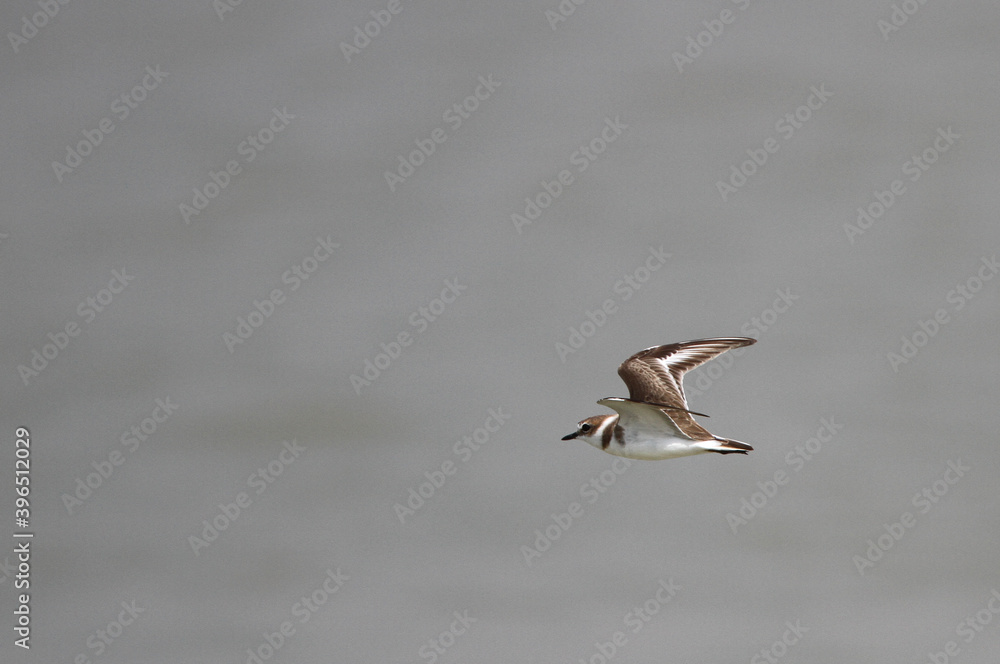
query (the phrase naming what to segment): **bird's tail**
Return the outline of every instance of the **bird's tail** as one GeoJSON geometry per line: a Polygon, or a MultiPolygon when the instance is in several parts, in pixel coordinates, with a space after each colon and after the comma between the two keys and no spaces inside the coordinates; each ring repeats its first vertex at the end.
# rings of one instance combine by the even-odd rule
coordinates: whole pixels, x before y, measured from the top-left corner
{"type": "Polygon", "coordinates": [[[754,448],[746,443],[734,440],[721,438],[713,438],[715,439],[702,441],[697,446],[707,451],[723,454],[734,454],[732,453],[746,454],[754,448]]]}

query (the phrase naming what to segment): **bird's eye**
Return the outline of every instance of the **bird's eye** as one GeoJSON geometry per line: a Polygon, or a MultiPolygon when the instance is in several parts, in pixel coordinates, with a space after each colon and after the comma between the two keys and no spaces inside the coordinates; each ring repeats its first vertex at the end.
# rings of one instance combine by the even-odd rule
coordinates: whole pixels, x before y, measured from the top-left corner
{"type": "Polygon", "coordinates": [[[591,429],[591,425],[589,424],[582,424],[580,428],[582,432],[587,432],[591,429]]]}

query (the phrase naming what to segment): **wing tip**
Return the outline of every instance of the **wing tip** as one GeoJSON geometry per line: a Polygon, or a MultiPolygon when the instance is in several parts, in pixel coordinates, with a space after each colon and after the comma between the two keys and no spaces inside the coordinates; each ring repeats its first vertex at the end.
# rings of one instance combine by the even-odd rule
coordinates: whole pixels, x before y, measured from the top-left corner
{"type": "Polygon", "coordinates": [[[643,358],[652,351],[658,351],[661,349],[671,348],[679,349],[693,345],[713,343],[727,343],[734,347],[738,347],[749,346],[757,343],[758,339],[750,337],[715,337],[694,339],[668,344],[655,345],[644,349],[635,353],[622,363],[622,368],[630,360],[643,358]]]}

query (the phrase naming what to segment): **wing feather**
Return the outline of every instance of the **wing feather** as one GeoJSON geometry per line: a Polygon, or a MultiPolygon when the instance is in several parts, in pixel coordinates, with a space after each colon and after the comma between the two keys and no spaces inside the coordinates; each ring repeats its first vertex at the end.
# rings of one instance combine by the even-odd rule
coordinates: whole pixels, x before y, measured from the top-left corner
{"type": "MultiPolygon", "coordinates": [[[[633,355],[620,365],[618,373],[629,389],[629,398],[633,401],[687,408],[687,403],[682,384],[684,374],[731,349],[756,344],[756,339],[743,337],[725,337],[694,340],[648,348],[633,355]]],[[[671,418],[686,419],[693,423],[693,419],[686,413],[676,411],[669,414],[671,418]]]]}
{"type": "Polygon", "coordinates": [[[600,399],[597,403],[614,410],[619,414],[619,424],[628,429],[644,430],[656,432],[666,429],[670,431],[678,438],[686,438],[694,441],[713,440],[714,436],[694,421],[690,415],[685,412],[660,408],[657,404],[653,404],[614,397],[600,399]]]}

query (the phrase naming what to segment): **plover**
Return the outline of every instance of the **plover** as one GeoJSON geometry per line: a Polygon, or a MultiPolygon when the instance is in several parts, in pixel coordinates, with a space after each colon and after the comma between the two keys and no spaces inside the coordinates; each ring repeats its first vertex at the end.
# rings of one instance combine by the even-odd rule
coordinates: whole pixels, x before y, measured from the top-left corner
{"type": "Polygon", "coordinates": [[[699,425],[691,415],[708,416],[688,410],[682,384],[683,374],[731,349],[756,344],[756,339],[743,337],[723,337],[688,341],[652,347],[634,354],[619,366],[618,373],[629,389],[629,399],[613,397],[601,399],[597,403],[616,411],[617,415],[600,415],[587,418],[579,422],[577,431],[566,436],[562,440],[579,438],[610,454],[628,458],[650,460],[667,459],[711,452],[722,454],[744,454],[754,449],[747,443],[715,436],[699,425]]]}

